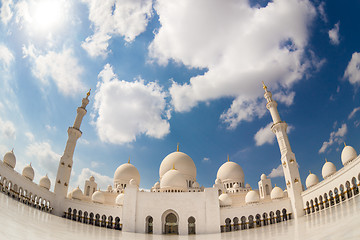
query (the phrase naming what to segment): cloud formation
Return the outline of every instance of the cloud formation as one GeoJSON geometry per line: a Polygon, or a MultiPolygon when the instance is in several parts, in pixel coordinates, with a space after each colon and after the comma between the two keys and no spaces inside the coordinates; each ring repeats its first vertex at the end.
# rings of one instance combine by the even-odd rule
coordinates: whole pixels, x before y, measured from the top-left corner
{"type": "Polygon", "coordinates": [[[331,30],[329,30],[328,34],[330,39],[330,43],[334,45],[339,45],[340,41],[339,30],[340,22],[337,22],[331,30]]]}
{"type": "MultiPolygon", "coordinates": [[[[272,132],[271,127],[273,124],[272,122],[260,129],[258,131],[254,136],[254,141],[255,139],[256,146],[261,146],[267,143],[269,144],[273,144],[275,140],[276,135],[272,132]]],[[[294,128],[293,126],[289,125],[288,124],[287,130],[288,135],[294,128]]]]}
{"type": "Polygon", "coordinates": [[[281,163],[277,168],[273,168],[271,172],[268,176],[270,178],[283,177],[284,175],[283,169],[281,163]]]}
{"type": "Polygon", "coordinates": [[[356,85],[358,85],[360,82],[360,53],[356,52],[355,51],[352,55],[352,57],[346,69],[344,74],[344,78],[347,78],[351,84],[356,85]]]}
{"type": "Polygon", "coordinates": [[[133,82],[129,82],[122,80],[118,80],[111,67],[108,63],[99,74],[99,81],[97,87],[94,104],[95,116],[94,122],[99,136],[102,141],[117,144],[123,144],[135,141],[137,136],[144,135],[155,138],[162,138],[170,132],[170,126],[168,120],[169,116],[167,111],[166,94],[160,86],[155,82],[146,83],[141,79],[134,80],[133,82]]]}
{"type": "Polygon", "coordinates": [[[0,43],[0,63],[5,70],[7,70],[10,66],[13,61],[14,61],[14,55],[12,53],[4,44],[0,43]]]}
{"type": "Polygon", "coordinates": [[[13,122],[6,120],[2,120],[0,117],[0,131],[1,135],[6,137],[8,139],[15,139],[16,137],[16,129],[14,124],[13,123],[13,122]]]}
{"type": "Polygon", "coordinates": [[[323,142],[323,144],[319,151],[319,153],[324,153],[329,147],[335,143],[337,143],[339,144],[343,142],[345,140],[343,139],[347,132],[347,126],[345,123],[336,131],[334,131],[330,133],[330,136],[328,141],[323,142]]]}
{"type": "MultiPolygon", "coordinates": [[[[159,0],[154,7],[158,14],[161,26],[149,48],[149,55],[152,60],[162,65],[166,65],[170,61],[181,63],[190,68],[197,68],[206,70],[205,74],[192,77],[188,83],[181,84],[174,82],[169,89],[175,111],[182,112],[189,111],[200,102],[204,102],[225,97],[233,98],[234,100],[229,109],[222,114],[220,118],[230,128],[234,128],[242,121],[249,121],[264,114],[263,105],[259,105],[263,92],[261,85],[262,79],[273,89],[289,89],[293,83],[303,78],[305,73],[314,66],[314,61],[307,56],[308,32],[308,27],[312,22],[317,12],[309,1],[287,0],[277,0],[270,2],[264,8],[251,7],[248,1],[222,1],[218,0],[186,1],[173,1],[159,0]]],[[[286,101],[291,102],[291,97],[286,101]]]]}
{"type": "Polygon", "coordinates": [[[11,8],[13,4],[12,0],[1,0],[0,17],[0,18],[3,23],[3,24],[7,25],[7,24],[11,19],[13,15],[11,8]]]}
{"type": "Polygon", "coordinates": [[[83,0],[87,5],[89,9],[89,19],[92,23],[94,30],[94,34],[86,38],[86,40],[82,43],[82,47],[87,51],[89,55],[93,57],[102,56],[106,56],[108,53],[109,40],[114,36],[119,36],[124,37],[125,41],[129,42],[133,41],[136,37],[144,31],[152,14],[152,0],[109,0],[105,1],[101,0],[83,0]]]}
{"type": "Polygon", "coordinates": [[[81,79],[81,75],[83,71],[83,67],[79,65],[77,58],[73,55],[73,50],[69,48],[65,49],[61,52],[48,51],[46,54],[40,54],[37,50],[32,44],[27,47],[23,46],[23,52],[24,58],[29,58],[33,64],[32,68],[32,72],[34,76],[38,78],[41,82],[44,91],[44,86],[48,86],[50,84],[50,80],[52,80],[58,88],[59,92],[66,96],[74,96],[78,93],[84,92],[86,88],[85,87],[83,82],[81,79]]]}
{"type": "Polygon", "coordinates": [[[353,118],[355,115],[360,109],[360,107],[355,107],[357,108],[354,108],[352,112],[349,114],[348,118],[349,120],[353,118]]]}

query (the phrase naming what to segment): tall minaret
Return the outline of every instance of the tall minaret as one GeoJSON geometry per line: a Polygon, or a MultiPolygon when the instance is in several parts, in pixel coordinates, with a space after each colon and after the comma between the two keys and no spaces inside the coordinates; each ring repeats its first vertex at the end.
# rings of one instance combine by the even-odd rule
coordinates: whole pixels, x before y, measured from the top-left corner
{"type": "Polygon", "coordinates": [[[64,152],[62,157],[61,157],[57,173],[54,191],[56,195],[56,199],[58,203],[55,209],[55,214],[59,213],[60,214],[62,213],[61,204],[62,200],[67,196],[69,182],[73,163],[73,156],[77,140],[81,137],[82,133],[80,130],[81,123],[84,116],[87,112],[86,107],[89,102],[88,98],[90,95],[90,90],[87,94],[86,98],[82,98],[82,106],[77,108],[77,115],[73,127],[68,127],[68,138],[64,152]]]}
{"type": "Polygon", "coordinates": [[[296,218],[304,215],[302,196],[301,195],[302,190],[302,186],[295,155],[292,151],[287,134],[287,123],[281,120],[280,116],[277,109],[277,102],[273,100],[271,92],[267,90],[267,88],[263,82],[263,87],[265,91],[264,97],[267,101],[266,108],[269,110],[273,120],[273,124],[271,129],[275,134],[277,139],[281,154],[281,161],[284,173],[287,189],[288,195],[291,201],[294,217],[296,218]]]}

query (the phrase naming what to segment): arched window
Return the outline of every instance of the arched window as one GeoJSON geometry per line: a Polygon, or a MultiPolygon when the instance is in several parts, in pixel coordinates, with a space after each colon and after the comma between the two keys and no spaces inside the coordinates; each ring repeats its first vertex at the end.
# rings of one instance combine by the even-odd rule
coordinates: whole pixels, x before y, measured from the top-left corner
{"type": "Polygon", "coordinates": [[[268,183],[267,185],[266,183],[265,188],[266,195],[270,195],[270,191],[268,183]]]}
{"type": "Polygon", "coordinates": [[[319,211],[319,207],[318,200],[319,199],[315,198],[315,210],[318,211],[319,211]]]}
{"type": "Polygon", "coordinates": [[[262,215],[258,214],[255,216],[256,222],[256,226],[259,227],[261,226],[261,216],[262,215]]]}
{"type": "Polygon", "coordinates": [[[77,218],[78,222],[82,222],[82,212],[83,211],[79,210],[78,215],[78,220],[77,218]]]}
{"type": "Polygon", "coordinates": [[[236,216],[233,220],[233,222],[234,228],[233,226],[234,231],[236,231],[240,229],[239,224],[239,220],[236,216]]]}
{"type": "Polygon", "coordinates": [[[101,220],[101,227],[106,227],[106,215],[102,215],[101,220]]]}
{"type": "Polygon", "coordinates": [[[85,210],[84,215],[83,223],[87,224],[89,222],[88,219],[89,221],[88,216],[88,212],[86,211],[85,210]]]}
{"type": "Polygon", "coordinates": [[[196,234],[195,223],[195,218],[191,216],[191,217],[188,218],[188,232],[189,236],[191,234],[196,234]]]}
{"type": "Polygon", "coordinates": [[[350,198],[352,197],[352,193],[350,183],[348,180],[345,184],[347,193],[347,197],[350,198]]]}
{"type": "Polygon", "coordinates": [[[332,191],[330,189],[329,194],[329,198],[331,206],[333,206],[335,204],[334,199],[334,195],[332,191]]]}
{"type": "Polygon", "coordinates": [[[335,202],[338,203],[340,202],[339,192],[337,188],[334,189],[335,198],[335,202]]]}
{"type": "Polygon", "coordinates": [[[100,216],[101,215],[97,214],[95,216],[95,226],[100,226],[100,216]]]}
{"type": "Polygon", "coordinates": [[[267,213],[263,213],[262,217],[263,216],[264,227],[266,225],[268,225],[268,218],[267,213]]]}
{"type": "Polygon", "coordinates": [[[359,191],[356,178],[354,176],[352,179],[352,186],[354,195],[356,195],[360,192],[359,191]]]}
{"type": "Polygon", "coordinates": [[[145,232],[149,234],[153,233],[153,218],[151,216],[147,216],[146,219],[146,228],[145,232]]]}
{"type": "Polygon", "coordinates": [[[306,213],[309,214],[310,214],[310,205],[308,200],[306,203],[306,213]]]}
{"type": "Polygon", "coordinates": [[[313,200],[310,200],[311,212],[315,212],[314,204],[313,200]]]}
{"type": "Polygon", "coordinates": [[[274,217],[275,215],[273,211],[272,210],[269,214],[270,218],[270,224],[274,224],[275,222],[275,218],[274,217]]]}
{"type": "Polygon", "coordinates": [[[320,194],[319,198],[320,208],[321,210],[324,209],[323,200],[323,198],[320,194]]]}
{"type": "Polygon", "coordinates": [[[67,218],[70,219],[71,219],[72,211],[72,209],[70,208],[68,208],[68,212],[67,216],[68,214],[67,218]]]}
{"type": "Polygon", "coordinates": [[[281,222],[281,214],[280,210],[277,210],[276,213],[276,221],[277,223],[281,222]]]}
{"type": "Polygon", "coordinates": [[[340,190],[341,201],[345,201],[346,199],[344,191],[345,187],[344,189],[344,185],[341,184],[339,188],[340,190]]]}
{"type": "Polygon", "coordinates": [[[120,222],[120,218],[118,217],[116,217],[115,220],[115,229],[120,230],[121,230],[120,222]]]}
{"type": "Polygon", "coordinates": [[[174,212],[165,212],[164,224],[164,233],[167,234],[178,234],[178,219],[177,214],[176,216],[174,212]]]}
{"type": "Polygon", "coordinates": [[[249,229],[252,228],[254,228],[254,218],[251,214],[248,218],[249,224],[249,229]]]}
{"type": "Polygon", "coordinates": [[[328,197],[326,192],[324,195],[325,207],[328,208],[329,206],[329,202],[328,197]]]}
{"type": "Polygon", "coordinates": [[[90,194],[90,186],[87,186],[86,191],[86,196],[89,196],[90,194]]]}
{"type": "Polygon", "coordinates": [[[89,215],[89,224],[93,225],[94,223],[94,213],[91,212],[89,215]]]}
{"type": "Polygon", "coordinates": [[[241,219],[241,230],[247,229],[246,221],[246,217],[244,216],[242,216],[241,219]]]}
{"type": "Polygon", "coordinates": [[[113,218],[114,217],[110,216],[109,215],[108,220],[107,228],[111,228],[112,230],[113,226],[113,218]]]}
{"type": "Polygon", "coordinates": [[[282,209],[282,216],[283,214],[282,218],[283,216],[283,221],[287,221],[288,219],[287,215],[287,211],[284,207],[284,209],[282,209]]]}
{"type": "Polygon", "coordinates": [[[77,210],[75,209],[74,208],[73,213],[72,220],[76,221],[77,215],[77,210]]]}

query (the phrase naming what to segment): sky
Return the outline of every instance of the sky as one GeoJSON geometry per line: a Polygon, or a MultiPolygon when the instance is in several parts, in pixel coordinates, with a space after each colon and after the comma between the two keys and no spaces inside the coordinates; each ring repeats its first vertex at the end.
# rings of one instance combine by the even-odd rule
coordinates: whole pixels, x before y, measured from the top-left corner
{"type": "Polygon", "coordinates": [[[90,102],[81,126],[82,135],[76,146],[70,184],[70,188],[83,187],[86,179],[94,175],[100,189],[112,183],[116,168],[130,159],[141,175],[140,188],[150,189],[159,178],[159,168],[162,160],[178,147],[194,160],[197,170],[197,180],[202,187],[213,187],[218,168],[229,158],[243,168],[246,182],[256,189],[262,172],[272,179],[272,183],[284,188],[285,183],[280,163],[280,153],[274,134],[270,131],[271,117],[265,106],[261,81],[265,82],[277,102],[281,118],[288,123],[289,140],[298,162],[303,185],[310,170],[321,179],[321,169],[326,159],[340,169],[342,165],[340,156],[345,142],[359,151],[360,117],[359,89],[360,83],[360,23],[357,16],[360,9],[360,1],[280,0],[227,0],[168,1],[164,0],[84,0],[80,1],[60,0],[1,0],[0,13],[0,159],[13,148],[17,161],[15,169],[20,172],[30,162],[35,170],[35,183],[47,173],[53,186],[60,158],[63,153],[67,139],[67,128],[72,126],[83,97],[91,89],[90,102]]]}

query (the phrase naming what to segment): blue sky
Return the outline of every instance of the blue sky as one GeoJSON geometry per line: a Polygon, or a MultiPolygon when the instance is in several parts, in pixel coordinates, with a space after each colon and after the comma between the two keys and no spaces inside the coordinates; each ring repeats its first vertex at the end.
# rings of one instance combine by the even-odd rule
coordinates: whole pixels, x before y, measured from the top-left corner
{"type": "Polygon", "coordinates": [[[67,138],[67,128],[73,124],[77,108],[88,90],[92,88],[88,110],[81,127],[83,134],[75,150],[71,187],[83,186],[85,179],[94,174],[100,187],[104,188],[111,183],[116,168],[130,158],[141,174],[141,187],[148,189],[158,180],[160,163],[166,155],[176,150],[176,145],[180,142],[180,150],[191,156],[197,167],[197,179],[201,186],[212,187],[218,170],[229,154],[231,160],[241,165],[245,174],[245,180],[255,189],[262,173],[272,177],[273,184],[285,188],[280,166],[280,153],[274,136],[268,128],[271,118],[265,107],[261,82],[265,82],[277,101],[281,118],[289,124],[289,138],[293,151],[296,155],[303,184],[310,170],[321,178],[321,170],[325,158],[334,163],[338,170],[342,166],[340,156],[344,141],[359,151],[359,136],[360,24],[357,20],[360,5],[359,1],[311,1],[299,0],[251,1],[210,1],[92,0],[75,1],[63,0],[46,1],[38,0],[1,0],[0,16],[0,156],[13,148],[17,158],[16,170],[20,172],[30,161],[35,169],[35,181],[47,173],[54,184],[59,159],[63,152],[67,138]]]}

